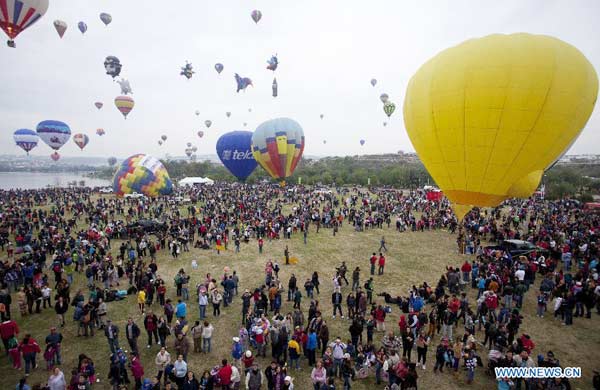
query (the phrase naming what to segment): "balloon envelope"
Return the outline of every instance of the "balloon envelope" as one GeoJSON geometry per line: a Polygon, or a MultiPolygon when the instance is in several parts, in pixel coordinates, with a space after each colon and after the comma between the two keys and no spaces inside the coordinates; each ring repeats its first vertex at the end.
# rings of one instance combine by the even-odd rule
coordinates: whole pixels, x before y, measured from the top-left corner
{"type": "Polygon", "coordinates": [[[89,138],[88,136],[84,134],[78,133],[73,136],[73,141],[82,151],[85,147],[89,142],[89,138]]]}
{"type": "Polygon", "coordinates": [[[373,78],[373,79],[370,80],[370,82],[373,87],[377,84],[377,80],[373,78]]]}
{"type": "Polygon", "coordinates": [[[150,197],[154,197],[171,194],[173,189],[173,185],[166,169],[162,163],[157,159],[151,156],[143,154],[136,154],[123,161],[114,176],[113,181],[113,191],[120,196],[134,192],[141,193],[150,197]]]}
{"type": "Polygon", "coordinates": [[[40,138],[43,141],[54,150],[58,150],[67,142],[71,135],[71,132],[69,126],[63,122],[59,121],[51,120],[46,120],[39,123],[36,128],[37,133],[40,138]]]}
{"type": "Polygon", "coordinates": [[[100,136],[104,135],[105,133],[104,129],[100,128],[99,127],[96,131],[96,134],[100,136]]]}
{"type": "Polygon", "coordinates": [[[57,152],[55,152],[50,156],[53,161],[58,161],[60,158],[61,157],[59,153],[57,152]]]}
{"type": "Polygon", "coordinates": [[[258,126],[252,137],[252,151],[255,159],[273,178],[284,179],[291,176],[301,158],[305,144],[304,133],[302,127],[294,120],[287,118],[277,118],[265,122],[258,126]]]}
{"type": "Polygon", "coordinates": [[[252,132],[248,131],[232,131],[221,136],[218,140],[216,146],[216,152],[224,166],[237,178],[244,182],[249,175],[253,172],[257,165],[252,153],[252,132]]]}
{"type": "Polygon", "coordinates": [[[35,23],[46,13],[49,4],[49,0],[2,0],[0,3],[4,4],[6,8],[6,12],[0,12],[0,26],[11,40],[24,30],[28,28],[35,23]]]}
{"type": "Polygon", "coordinates": [[[219,63],[217,63],[216,65],[215,63],[215,67],[214,65],[216,71],[220,74],[223,70],[224,68],[223,64],[219,63]]]}
{"type": "Polygon", "coordinates": [[[389,101],[386,101],[386,102],[384,105],[383,109],[388,118],[392,115],[395,110],[396,107],[394,103],[389,101]]]}
{"type": "Polygon", "coordinates": [[[95,105],[97,109],[101,109],[103,107],[103,103],[101,102],[95,102],[94,105],[95,105]]]}
{"type": "Polygon", "coordinates": [[[360,143],[361,146],[365,144],[365,140],[362,140],[361,138],[360,143]]]}
{"type": "Polygon", "coordinates": [[[110,24],[112,21],[112,17],[110,14],[106,13],[101,13],[100,16],[101,21],[106,25],[110,24]]]}
{"type": "Polygon", "coordinates": [[[206,127],[209,128],[210,128],[211,124],[212,126],[212,121],[210,120],[206,120],[205,123],[206,127]]]}
{"type": "Polygon", "coordinates": [[[166,141],[168,137],[166,135],[162,135],[161,138],[163,141],[166,141]]]}
{"type": "Polygon", "coordinates": [[[380,96],[380,98],[381,102],[385,104],[388,100],[389,98],[388,94],[384,93],[383,92],[380,96]]]}
{"type": "Polygon", "coordinates": [[[81,21],[78,24],[78,28],[83,35],[87,30],[87,26],[85,22],[81,21]]]}
{"type": "Polygon", "coordinates": [[[34,148],[36,147],[39,141],[39,136],[35,131],[28,129],[19,129],[14,132],[13,137],[15,144],[21,148],[28,153],[34,148]]]}
{"type": "Polygon", "coordinates": [[[60,38],[62,38],[67,29],[67,23],[63,21],[59,20],[55,20],[54,22],[54,26],[60,38]]]}
{"type": "Polygon", "coordinates": [[[129,96],[123,95],[124,96],[119,96],[115,98],[115,105],[117,108],[123,115],[126,118],[133,108],[135,104],[134,100],[129,96]]]}
{"type": "Polygon", "coordinates": [[[251,17],[255,23],[258,23],[262,17],[262,14],[260,10],[253,10],[251,14],[251,17]]]}
{"type": "Polygon", "coordinates": [[[493,35],[467,41],[440,53],[423,65],[411,79],[407,88],[404,105],[404,120],[408,135],[420,158],[436,183],[453,203],[457,214],[461,219],[472,206],[496,206],[509,197],[528,197],[537,187],[544,171],[565,152],[581,132],[592,112],[598,94],[598,77],[591,63],[574,47],[553,37],[527,34],[493,35]]]}
{"type": "Polygon", "coordinates": [[[204,136],[204,132],[202,131],[198,131],[197,133],[198,137],[202,138],[204,136]]]}
{"type": "Polygon", "coordinates": [[[107,161],[108,161],[109,166],[111,166],[111,167],[115,165],[117,161],[118,160],[114,157],[109,157],[107,161]]]}

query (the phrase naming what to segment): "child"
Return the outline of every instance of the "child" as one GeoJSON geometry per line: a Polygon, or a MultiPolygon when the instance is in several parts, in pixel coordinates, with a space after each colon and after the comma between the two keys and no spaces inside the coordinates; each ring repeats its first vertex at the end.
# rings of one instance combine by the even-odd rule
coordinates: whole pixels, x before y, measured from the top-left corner
{"type": "Polygon", "coordinates": [[[14,335],[13,337],[8,340],[8,352],[12,360],[13,364],[13,368],[19,370],[21,369],[21,354],[19,348],[18,341],[14,335]]]}
{"type": "Polygon", "coordinates": [[[212,389],[213,387],[213,379],[209,371],[205,370],[200,380],[200,390],[205,390],[212,389]]]}
{"type": "Polygon", "coordinates": [[[472,350],[471,350],[466,354],[465,355],[465,360],[467,371],[467,384],[471,384],[473,382],[475,374],[475,368],[477,365],[477,360],[472,350]]]}
{"type": "Polygon", "coordinates": [[[55,361],[54,356],[56,352],[56,350],[53,344],[48,344],[43,355],[44,359],[45,359],[46,363],[47,370],[53,370],[55,361]]]}
{"type": "Polygon", "coordinates": [[[537,316],[541,318],[545,317],[544,316],[544,312],[546,311],[546,297],[544,293],[540,292],[539,291],[537,298],[537,316]]]}

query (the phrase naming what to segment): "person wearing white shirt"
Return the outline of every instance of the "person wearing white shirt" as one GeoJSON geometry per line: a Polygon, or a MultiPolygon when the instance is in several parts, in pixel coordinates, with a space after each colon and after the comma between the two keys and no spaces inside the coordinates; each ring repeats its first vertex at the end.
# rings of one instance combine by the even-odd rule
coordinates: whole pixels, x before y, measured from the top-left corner
{"type": "Polygon", "coordinates": [[[523,269],[519,269],[515,272],[515,276],[520,282],[524,281],[525,275],[525,271],[523,269]]]}
{"type": "Polygon", "coordinates": [[[66,383],[65,378],[63,373],[60,369],[59,367],[55,367],[52,374],[49,378],[47,384],[48,382],[48,388],[51,390],[66,390],[66,383]]]}

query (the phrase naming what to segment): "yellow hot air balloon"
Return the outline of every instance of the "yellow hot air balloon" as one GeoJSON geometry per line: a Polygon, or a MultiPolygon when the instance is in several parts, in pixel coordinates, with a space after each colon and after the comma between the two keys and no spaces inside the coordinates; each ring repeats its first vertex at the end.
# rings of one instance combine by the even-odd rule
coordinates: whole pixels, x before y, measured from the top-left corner
{"type": "Polygon", "coordinates": [[[493,35],[470,40],[441,52],[423,65],[411,79],[407,88],[403,111],[406,129],[415,149],[434,180],[452,202],[460,219],[473,206],[494,207],[509,197],[528,197],[535,191],[545,170],[566,152],[581,132],[592,112],[598,94],[598,78],[593,66],[575,47],[553,37],[521,33],[509,35],[493,35]]]}

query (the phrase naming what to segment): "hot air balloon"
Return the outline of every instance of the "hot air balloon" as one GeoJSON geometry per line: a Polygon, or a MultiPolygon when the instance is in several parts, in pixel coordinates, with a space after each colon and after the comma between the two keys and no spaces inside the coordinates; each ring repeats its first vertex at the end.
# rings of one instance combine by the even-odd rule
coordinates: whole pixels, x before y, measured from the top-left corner
{"type": "Polygon", "coordinates": [[[273,72],[277,70],[278,64],[279,64],[277,55],[273,55],[267,62],[268,64],[267,69],[273,71],[273,72]]]}
{"type": "Polygon", "coordinates": [[[87,30],[87,26],[85,22],[81,21],[78,24],[78,28],[83,35],[87,30]]]}
{"type": "Polygon", "coordinates": [[[200,111],[198,110],[196,110],[195,113],[196,116],[199,116],[200,115],[200,111]]]}
{"type": "Polygon", "coordinates": [[[161,137],[162,141],[166,141],[168,137],[165,135],[161,135],[161,137]]]}
{"type": "Polygon", "coordinates": [[[173,190],[173,185],[166,169],[162,163],[157,159],[151,156],[142,154],[136,154],[122,162],[113,179],[113,190],[119,197],[133,192],[141,193],[147,196],[152,197],[162,196],[171,194],[173,190]]]}
{"type": "Polygon", "coordinates": [[[193,153],[194,151],[194,153],[198,150],[197,146],[193,146],[191,149],[193,153]]]}
{"type": "Polygon", "coordinates": [[[323,119],[324,118],[324,114],[320,114],[320,119],[323,119]]]}
{"type": "Polygon", "coordinates": [[[95,105],[97,109],[101,109],[103,107],[103,103],[101,102],[95,102],[94,105],[95,105]]]}
{"type": "Polygon", "coordinates": [[[6,33],[9,38],[7,43],[9,47],[15,47],[14,39],[24,30],[28,28],[35,23],[46,13],[49,4],[49,0],[3,0],[0,2],[4,7],[1,9],[5,12],[0,12],[0,28],[6,33]]]}
{"type": "Polygon", "coordinates": [[[360,144],[362,147],[365,143],[365,140],[363,139],[360,140],[360,144]]]}
{"type": "Polygon", "coordinates": [[[96,131],[96,134],[100,136],[103,136],[105,133],[104,129],[100,128],[99,127],[96,131]]]}
{"type": "Polygon", "coordinates": [[[185,145],[189,148],[191,148],[192,144],[193,143],[189,142],[185,145]]]}
{"type": "Polygon", "coordinates": [[[252,112],[252,108],[248,108],[248,112],[252,112]]]}
{"type": "Polygon", "coordinates": [[[112,17],[110,14],[106,13],[101,13],[100,15],[100,19],[107,27],[112,21],[112,17]]]}
{"type": "Polygon", "coordinates": [[[383,109],[386,115],[389,117],[392,115],[395,110],[396,107],[394,103],[389,101],[387,101],[384,105],[383,109]]]}
{"type": "Polygon", "coordinates": [[[185,151],[185,155],[186,153],[187,157],[191,157],[191,156],[193,152],[191,148],[186,148],[185,151]]]}
{"type": "Polygon", "coordinates": [[[120,74],[122,67],[122,65],[117,57],[113,56],[107,56],[104,62],[104,66],[106,71],[106,73],[114,78],[120,74]]]}
{"type": "Polygon", "coordinates": [[[247,125],[246,121],[245,123],[244,121],[243,126],[246,127],[247,125]]]}
{"type": "Polygon", "coordinates": [[[384,93],[383,92],[380,96],[380,98],[381,102],[385,104],[388,100],[389,98],[388,94],[384,93]]]}
{"type": "Polygon", "coordinates": [[[252,154],[252,132],[248,131],[233,131],[222,135],[218,140],[216,144],[216,152],[224,166],[240,181],[245,181],[258,165],[252,154]]]}
{"type": "Polygon", "coordinates": [[[15,144],[24,150],[27,154],[36,147],[39,141],[39,137],[35,131],[28,129],[19,129],[14,132],[13,137],[15,144]]]}
{"type": "Polygon", "coordinates": [[[120,85],[121,90],[121,94],[125,95],[132,94],[132,90],[129,82],[127,79],[121,78],[122,79],[116,82],[120,85]]]}
{"type": "Polygon", "coordinates": [[[303,130],[297,122],[288,118],[277,118],[265,122],[258,126],[252,137],[252,150],[255,160],[274,178],[281,180],[281,185],[285,185],[285,178],[291,176],[301,158],[304,148],[305,143],[303,130]]]}
{"type": "Polygon", "coordinates": [[[423,65],[411,79],[407,88],[404,105],[404,120],[408,135],[419,157],[436,183],[453,204],[456,215],[461,219],[472,206],[492,207],[511,197],[528,197],[535,191],[545,170],[555,162],[575,141],[592,113],[598,91],[598,77],[591,63],[574,47],[553,37],[520,33],[509,35],[490,35],[482,38],[469,40],[440,53],[423,65]]]}
{"type": "Polygon", "coordinates": [[[134,101],[131,97],[127,96],[117,96],[115,99],[115,105],[119,111],[123,114],[125,120],[127,116],[133,108],[135,103],[134,102],[134,101]]]}
{"type": "Polygon", "coordinates": [[[323,140],[323,144],[326,144],[328,142],[325,140],[323,140]]]}
{"type": "Polygon", "coordinates": [[[162,140],[158,140],[159,147],[160,146],[162,146],[163,142],[162,140]]]}
{"type": "Polygon", "coordinates": [[[181,75],[185,76],[188,80],[192,77],[194,73],[192,64],[186,61],[186,63],[181,69],[180,75],[181,75]]]}
{"type": "Polygon", "coordinates": [[[384,121],[383,124],[384,128],[385,127],[387,126],[387,122],[384,121]]]}
{"type": "Polygon", "coordinates": [[[50,120],[46,120],[39,123],[36,128],[37,133],[40,138],[43,141],[54,150],[58,150],[67,142],[70,137],[71,133],[70,129],[68,125],[60,121],[50,120]]]}
{"type": "Polygon", "coordinates": [[[78,133],[73,136],[73,141],[82,151],[85,147],[89,142],[89,138],[88,136],[84,134],[78,133]]]}
{"type": "Polygon", "coordinates": [[[257,10],[253,10],[251,13],[251,17],[254,22],[257,23],[261,20],[262,16],[262,15],[261,11],[257,10]]]}
{"type": "Polygon", "coordinates": [[[377,80],[373,78],[373,79],[370,80],[370,84],[374,87],[377,83],[377,80]]]}
{"type": "Polygon", "coordinates": [[[235,73],[234,77],[235,77],[237,88],[236,92],[238,92],[241,90],[245,90],[249,85],[253,85],[251,79],[246,77],[243,78],[236,73],[235,73]]]}
{"type": "Polygon", "coordinates": [[[212,121],[210,120],[205,120],[205,122],[204,122],[206,127],[209,128],[210,128],[211,124],[212,126],[212,121]]]}
{"type": "Polygon", "coordinates": [[[54,26],[60,38],[62,38],[67,29],[67,23],[63,21],[59,20],[55,20],[54,22],[54,26]]]}
{"type": "Polygon", "coordinates": [[[216,63],[214,67],[216,71],[220,74],[223,70],[224,68],[223,64],[219,63],[216,63]]]}
{"type": "Polygon", "coordinates": [[[109,157],[107,161],[108,161],[109,166],[111,166],[111,167],[115,165],[117,161],[118,160],[114,157],[109,157]]]}
{"type": "Polygon", "coordinates": [[[59,153],[55,151],[55,152],[50,155],[51,159],[56,162],[57,161],[60,159],[60,155],[59,153]]]}
{"type": "Polygon", "coordinates": [[[197,134],[199,138],[202,138],[204,136],[204,132],[202,131],[198,131],[197,134]]]}
{"type": "Polygon", "coordinates": [[[231,116],[231,112],[226,112],[227,119],[228,118],[231,116]]]}

